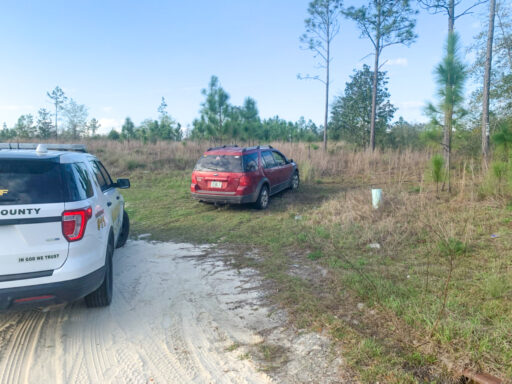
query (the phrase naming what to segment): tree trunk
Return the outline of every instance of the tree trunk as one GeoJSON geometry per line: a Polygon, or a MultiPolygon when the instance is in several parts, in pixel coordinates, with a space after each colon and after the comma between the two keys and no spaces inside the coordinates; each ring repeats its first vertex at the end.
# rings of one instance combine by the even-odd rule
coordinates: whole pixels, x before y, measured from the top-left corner
{"type": "Polygon", "coordinates": [[[455,5],[454,0],[449,0],[448,7],[448,32],[450,33],[454,32],[455,14],[455,5]]]}
{"type": "Polygon", "coordinates": [[[375,149],[375,135],[376,121],[377,99],[378,81],[379,61],[381,48],[380,44],[381,32],[381,3],[379,0],[377,3],[377,19],[375,42],[375,52],[374,69],[372,89],[372,100],[370,128],[370,146],[372,153],[375,149]]]}
{"type": "MultiPolygon", "coordinates": [[[[453,112],[452,108],[449,108],[445,110],[444,123],[443,149],[446,171],[446,180],[444,181],[448,183],[448,191],[451,192],[450,172],[450,168],[451,142],[451,135],[453,112]]],[[[455,5],[454,0],[449,0],[448,7],[448,34],[449,36],[454,33],[455,11],[455,5]]],[[[446,88],[446,95],[451,94],[448,90],[452,81],[448,81],[446,88]]],[[[444,182],[443,184],[443,190],[444,188],[444,182]]]]}
{"type": "Polygon", "coordinates": [[[447,161],[446,168],[447,172],[448,192],[451,193],[451,150],[452,136],[453,114],[453,106],[449,108],[448,115],[448,123],[447,127],[448,129],[446,130],[448,135],[447,140],[448,146],[447,157],[447,161]]]}
{"type": "Polygon", "coordinates": [[[373,152],[375,149],[375,131],[376,119],[377,99],[378,77],[380,49],[379,43],[380,37],[378,41],[377,39],[377,44],[375,54],[374,69],[372,89],[372,103],[371,110],[370,133],[370,147],[373,152]]]}
{"type": "Polygon", "coordinates": [[[326,62],[326,80],[325,85],[326,89],[325,100],[324,128],[323,147],[324,152],[328,151],[327,150],[327,136],[328,120],[329,98],[329,84],[330,80],[329,76],[330,66],[330,22],[328,19],[327,24],[327,40],[326,38],[327,43],[326,62]]]}
{"type": "Polygon", "coordinates": [[[56,104],[55,121],[55,136],[57,139],[58,135],[58,104],[56,104]]]}
{"type": "MultiPolygon", "coordinates": [[[[329,97],[329,60],[327,60],[326,71],[326,82],[325,87],[326,85],[325,104],[324,125],[323,147],[324,151],[328,150],[327,149],[327,135],[328,119],[329,97]]],[[[327,52],[327,56],[329,59],[329,48],[328,46],[327,52]]]]}
{"type": "Polygon", "coordinates": [[[490,134],[489,129],[489,107],[490,83],[492,60],[492,51],[494,31],[495,10],[496,6],[496,0],[490,0],[489,20],[489,24],[487,40],[487,45],[484,80],[483,95],[482,129],[482,160],[485,166],[488,164],[489,156],[489,138],[490,134]]]}

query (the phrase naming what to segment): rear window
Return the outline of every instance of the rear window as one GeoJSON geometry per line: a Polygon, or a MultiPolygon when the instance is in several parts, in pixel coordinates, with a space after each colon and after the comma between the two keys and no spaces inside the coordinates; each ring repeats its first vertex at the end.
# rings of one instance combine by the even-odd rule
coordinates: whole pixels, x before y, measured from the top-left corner
{"type": "Polygon", "coordinates": [[[60,164],[46,161],[14,160],[0,160],[0,205],[14,205],[29,204],[56,203],[65,201],[63,179],[60,164]]]}
{"type": "Polygon", "coordinates": [[[198,161],[195,167],[195,170],[200,171],[208,171],[231,172],[243,172],[242,160],[242,156],[238,155],[203,155],[198,161]]]}

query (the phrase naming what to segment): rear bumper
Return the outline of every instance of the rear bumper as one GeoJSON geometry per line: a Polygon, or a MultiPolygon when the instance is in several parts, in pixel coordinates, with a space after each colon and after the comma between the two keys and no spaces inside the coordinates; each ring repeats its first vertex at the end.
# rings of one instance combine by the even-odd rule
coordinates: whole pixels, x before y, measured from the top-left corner
{"type": "Polygon", "coordinates": [[[192,192],[191,195],[194,199],[201,201],[217,203],[228,204],[237,204],[252,203],[256,201],[258,195],[253,194],[245,195],[227,195],[223,194],[203,193],[196,193],[192,192]]]}
{"type": "Polygon", "coordinates": [[[103,283],[105,272],[105,267],[103,267],[85,276],[75,279],[45,284],[0,289],[0,311],[11,308],[34,307],[41,307],[75,301],[83,297],[97,289],[103,283]],[[38,297],[38,300],[23,301],[24,299],[38,297]],[[14,302],[17,300],[23,300],[19,302],[14,302]]]}

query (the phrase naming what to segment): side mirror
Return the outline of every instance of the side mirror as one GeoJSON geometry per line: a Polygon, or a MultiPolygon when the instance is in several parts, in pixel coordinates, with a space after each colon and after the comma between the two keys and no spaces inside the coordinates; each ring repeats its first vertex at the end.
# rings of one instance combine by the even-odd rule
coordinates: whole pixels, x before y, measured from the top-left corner
{"type": "Polygon", "coordinates": [[[289,163],[293,163],[295,161],[293,159],[289,159],[288,161],[289,163]]]}
{"type": "Polygon", "coordinates": [[[129,179],[117,179],[116,186],[117,188],[122,189],[126,189],[130,188],[131,184],[129,179]]]}

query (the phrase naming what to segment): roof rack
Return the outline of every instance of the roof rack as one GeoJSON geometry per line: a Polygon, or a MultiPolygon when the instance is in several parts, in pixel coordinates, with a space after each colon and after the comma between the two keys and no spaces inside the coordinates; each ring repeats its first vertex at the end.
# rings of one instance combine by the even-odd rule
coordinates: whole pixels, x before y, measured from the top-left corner
{"type": "Polygon", "coordinates": [[[258,146],[247,147],[243,148],[242,151],[243,152],[256,149],[272,149],[274,148],[270,145],[256,145],[258,146]]]}
{"type": "Polygon", "coordinates": [[[207,151],[218,150],[216,149],[221,149],[229,147],[238,147],[238,145],[234,144],[236,145],[226,145],[214,147],[208,148],[207,151]]]}
{"type": "MultiPolygon", "coordinates": [[[[42,144],[47,150],[66,151],[81,152],[85,153],[87,152],[85,144],[42,144]]],[[[36,150],[40,144],[36,143],[0,143],[0,150],[10,149],[11,150],[36,150]]]]}

